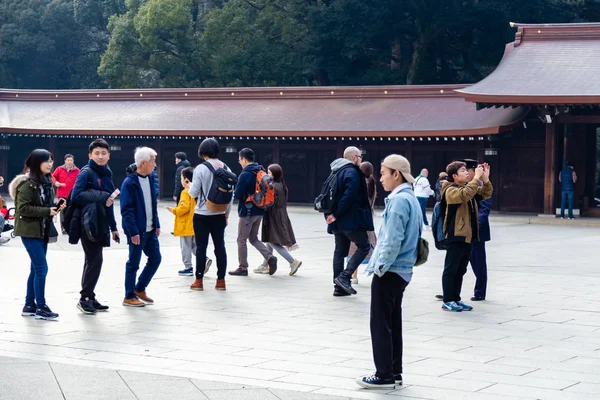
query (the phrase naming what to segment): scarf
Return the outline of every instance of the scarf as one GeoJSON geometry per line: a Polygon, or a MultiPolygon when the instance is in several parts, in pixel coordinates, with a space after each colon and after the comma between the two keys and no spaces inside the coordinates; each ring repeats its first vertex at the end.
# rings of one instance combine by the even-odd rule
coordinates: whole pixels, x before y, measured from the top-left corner
{"type": "Polygon", "coordinates": [[[88,165],[90,168],[97,176],[99,178],[96,183],[97,183],[101,190],[111,193],[116,189],[112,180],[112,176],[113,174],[111,170],[108,166],[102,166],[98,165],[95,161],[89,159],[88,165]]]}

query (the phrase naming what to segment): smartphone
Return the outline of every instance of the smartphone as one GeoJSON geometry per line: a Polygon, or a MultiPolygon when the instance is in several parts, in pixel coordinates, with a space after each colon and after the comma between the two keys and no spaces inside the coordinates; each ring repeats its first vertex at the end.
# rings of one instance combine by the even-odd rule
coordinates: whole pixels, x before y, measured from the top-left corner
{"type": "Polygon", "coordinates": [[[56,208],[60,208],[65,202],[66,204],[66,200],[63,198],[59,199],[59,200],[56,205],[56,208]]]}

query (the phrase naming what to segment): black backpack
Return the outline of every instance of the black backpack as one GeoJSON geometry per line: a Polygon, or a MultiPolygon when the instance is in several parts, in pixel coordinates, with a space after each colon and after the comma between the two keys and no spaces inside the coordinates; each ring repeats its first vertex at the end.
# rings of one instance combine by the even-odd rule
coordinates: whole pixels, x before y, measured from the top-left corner
{"type": "Polygon", "coordinates": [[[432,231],[434,239],[435,247],[439,250],[447,250],[449,244],[444,231],[444,222],[446,213],[447,205],[445,198],[445,193],[441,197],[441,201],[435,204],[432,219],[432,231]]]}
{"type": "Polygon", "coordinates": [[[233,197],[235,186],[237,183],[237,176],[225,167],[215,169],[211,163],[206,161],[201,165],[204,165],[212,172],[213,176],[212,184],[207,194],[203,195],[207,208],[214,213],[223,213],[228,209],[233,197]]]}
{"type": "MultiPolygon", "coordinates": [[[[72,189],[66,200],[66,206],[63,212],[65,216],[61,227],[69,234],[71,229],[71,222],[74,216],[76,207],[72,202],[72,195],[73,191],[72,189]]],[[[89,169],[88,176],[88,181],[86,186],[86,190],[90,188],[92,182],[94,177],[92,170],[87,165],[82,168],[82,172],[85,169],[89,169]]]]}
{"type": "Polygon", "coordinates": [[[353,164],[346,164],[341,168],[334,172],[331,172],[322,187],[320,194],[315,198],[314,205],[315,210],[325,214],[334,214],[339,195],[337,192],[337,187],[338,181],[337,177],[340,171],[353,164]]]}
{"type": "Polygon", "coordinates": [[[81,213],[81,221],[82,237],[83,237],[92,242],[101,242],[105,240],[104,233],[104,226],[106,218],[105,208],[103,204],[95,203],[89,203],[82,208],[81,213]]]}

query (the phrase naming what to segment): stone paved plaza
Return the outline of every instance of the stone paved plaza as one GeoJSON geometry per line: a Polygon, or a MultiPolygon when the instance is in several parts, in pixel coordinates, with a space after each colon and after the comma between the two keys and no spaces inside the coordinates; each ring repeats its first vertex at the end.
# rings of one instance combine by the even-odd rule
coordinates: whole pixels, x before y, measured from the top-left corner
{"type": "MultiPolygon", "coordinates": [[[[333,238],[326,234],[322,217],[307,208],[294,208],[291,216],[301,248],[296,254],[304,263],[295,277],[287,276],[287,267],[282,260],[276,276],[227,277],[227,292],[214,291],[215,267],[207,274],[204,293],[188,290],[193,278],[176,276],[181,265],[178,240],[169,234],[173,217],[161,210],[163,263],[147,292],[157,303],[140,309],[122,307],[124,268],[128,250],[124,243],[105,251],[104,269],[97,290],[99,301],[111,306],[110,312],[87,316],[76,310],[83,257],[80,247],[67,245],[65,238],[57,245],[50,245],[47,299],[53,310],[60,313],[59,321],[42,321],[21,317],[29,261],[19,238],[0,248],[0,399],[334,399],[343,398],[386,399],[600,399],[600,229],[573,225],[532,225],[496,216],[492,216],[492,241],[488,245],[489,281],[487,301],[475,304],[474,312],[444,313],[433,296],[440,292],[443,253],[433,249],[428,263],[416,269],[404,299],[404,386],[391,392],[367,391],[356,386],[354,378],[373,371],[369,330],[369,278],[360,274],[357,296],[338,298],[332,297],[331,270],[333,238]]],[[[237,255],[235,241],[237,218],[233,218],[226,234],[230,269],[236,267],[237,255]]],[[[463,288],[463,297],[470,298],[475,278],[469,270],[463,288]]],[[[261,261],[257,252],[249,250],[253,267],[261,261]]]]}

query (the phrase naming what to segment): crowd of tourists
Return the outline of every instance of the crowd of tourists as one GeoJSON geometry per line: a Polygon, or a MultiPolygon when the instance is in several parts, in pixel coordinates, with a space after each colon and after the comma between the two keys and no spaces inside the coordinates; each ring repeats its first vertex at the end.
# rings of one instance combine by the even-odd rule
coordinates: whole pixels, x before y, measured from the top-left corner
{"type": "MultiPolygon", "coordinates": [[[[356,379],[365,388],[393,388],[402,383],[402,299],[413,275],[413,268],[427,260],[428,242],[421,237],[424,229],[431,229],[436,247],[446,251],[442,283],[442,310],[456,312],[473,310],[461,298],[462,280],[470,261],[478,278],[472,300],[480,301],[486,298],[487,270],[485,262],[485,242],[490,238],[488,221],[492,191],[489,165],[472,160],[461,160],[450,163],[432,190],[426,168],[415,178],[408,159],[394,153],[382,160],[379,181],[387,195],[379,230],[375,233],[374,212],[377,189],[373,165],[363,159],[360,149],[349,146],[340,158],[331,162],[331,172],[314,204],[316,210],[323,214],[328,233],[334,236],[333,269],[333,296],[340,297],[356,295],[357,268],[365,263],[367,275],[372,275],[370,324],[376,373],[356,379]],[[430,226],[425,210],[428,200],[434,194],[436,203],[430,226]]],[[[155,303],[146,292],[162,261],[160,246],[161,224],[158,214],[158,185],[156,171],[156,151],[148,147],[137,148],[126,178],[118,190],[109,167],[110,147],[104,139],[96,139],[89,146],[89,162],[79,170],[75,165],[74,156],[66,154],[63,165],[53,170],[54,157],[48,150],[36,149],[26,158],[24,172],[11,181],[9,191],[15,203],[15,235],[20,236],[31,262],[22,315],[55,320],[59,315],[51,310],[45,299],[48,244],[56,241],[59,234],[53,219],[60,214],[60,228],[72,244],[81,244],[85,256],[78,307],[84,314],[94,314],[110,308],[98,301],[95,291],[102,269],[104,248],[121,240],[114,208],[115,199],[120,198],[121,225],[130,251],[126,262],[123,306],[141,307],[155,303]],[[139,274],[142,253],[147,256],[147,262],[139,274]]],[[[261,253],[263,261],[253,272],[272,275],[278,271],[278,254],[289,263],[289,275],[295,275],[303,263],[290,254],[298,247],[287,209],[288,190],[281,165],[273,164],[265,168],[258,163],[252,150],[246,147],[239,152],[239,162],[243,169],[239,177],[219,158],[220,148],[216,139],[209,138],[202,141],[197,152],[203,162],[193,168],[184,152],[176,153],[175,206],[166,208],[175,216],[173,234],[179,238],[183,268],[178,275],[195,277],[190,290],[204,291],[204,276],[213,262],[206,253],[211,238],[217,271],[216,290],[226,291],[225,276],[248,276],[248,242],[261,253]],[[229,271],[224,237],[234,200],[238,200],[237,268],[229,271]]]]}

